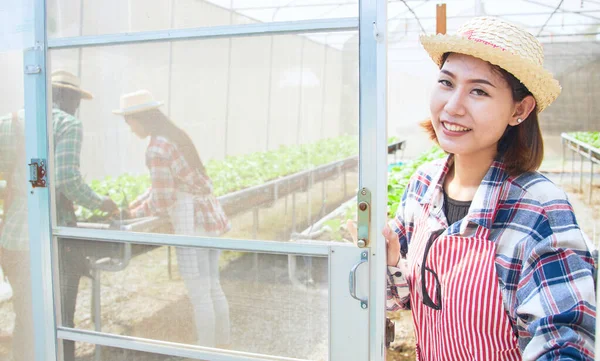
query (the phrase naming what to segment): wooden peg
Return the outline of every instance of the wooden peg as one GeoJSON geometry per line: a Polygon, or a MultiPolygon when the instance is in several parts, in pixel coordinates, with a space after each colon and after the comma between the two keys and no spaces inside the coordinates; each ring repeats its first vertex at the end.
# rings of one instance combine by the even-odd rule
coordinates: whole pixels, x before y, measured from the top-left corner
{"type": "Polygon", "coordinates": [[[436,7],[436,34],[446,34],[446,5],[447,4],[443,3],[441,4],[437,4],[436,7]]]}

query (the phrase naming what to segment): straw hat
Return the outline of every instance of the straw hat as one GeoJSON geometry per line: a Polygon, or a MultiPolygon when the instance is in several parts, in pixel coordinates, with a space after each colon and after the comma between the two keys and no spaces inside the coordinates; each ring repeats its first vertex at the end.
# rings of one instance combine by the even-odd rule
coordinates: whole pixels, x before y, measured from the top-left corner
{"type": "Polygon", "coordinates": [[[123,115],[127,115],[141,112],[146,111],[151,109],[155,109],[163,105],[163,102],[155,100],[151,93],[147,90],[138,90],[138,91],[125,94],[121,95],[120,102],[121,109],[113,110],[113,113],[123,115]]]}
{"type": "Polygon", "coordinates": [[[66,88],[74,90],[80,93],[82,99],[90,100],[94,97],[91,93],[80,88],[80,79],[75,75],[65,70],[57,70],[51,73],[51,82],[53,87],[66,88]]]}
{"type": "Polygon", "coordinates": [[[422,45],[436,64],[441,67],[442,58],[444,53],[452,52],[470,55],[487,61],[504,69],[512,74],[524,84],[531,92],[536,100],[539,114],[556,99],[560,93],[561,88],[557,80],[553,78],[552,74],[543,67],[543,48],[539,41],[531,34],[522,28],[497,18],[487,17],[479,17],[471,20],[460,27],[455,35],[421,35],[420,40],[422,45]]]}

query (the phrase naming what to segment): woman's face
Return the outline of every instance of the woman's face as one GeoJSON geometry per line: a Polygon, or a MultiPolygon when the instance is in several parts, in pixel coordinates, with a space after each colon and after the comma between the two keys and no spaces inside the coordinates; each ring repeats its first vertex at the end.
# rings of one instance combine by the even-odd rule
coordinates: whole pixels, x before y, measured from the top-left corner
{"type": "Polygon", "coordinates": [[[504,133],[508,125],[517,125],[515,114],[516,104],[512,97],[512,91],[504,78],[491,68],[490,64],[480,59],[466,55],[453,53],[449,55],[441,70],[431,98],[430,109],[432,117],[432,122],[439,144],[446,152],[458,155],[479,155],[487,154],[492,158],[496,155],[498,142],[504,133]]]}
{"type": "Polygon", "coordinates": [[[141,121],[140,117],[135,114],[130,114],[132,115],[125,115],[125,120],[126,122],[129,126],[132,132],[141,139],[143,139],[149,136],[149,132],[146,130],[142,124],[142,119],[141,121]]]}

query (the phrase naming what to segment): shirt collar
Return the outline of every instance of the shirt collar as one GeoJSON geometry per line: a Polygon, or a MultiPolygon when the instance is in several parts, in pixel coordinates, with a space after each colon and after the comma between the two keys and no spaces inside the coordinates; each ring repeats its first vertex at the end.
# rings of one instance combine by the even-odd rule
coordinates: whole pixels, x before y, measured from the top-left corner
{"type": "MultiPolygon", "coordinates": [[[[462,221],[458,230],[461,235],[466,232],[469,223],[474,223],[487,229],[491,230],[497,207],[501,195],[504,182],[508,177],[504,164],[500,159],[496,159],[491,165],[477,190],[473,199],[467,215],[462,221]]],[[[426,193],[420,201],[420,205],[430,204],[430,210],[442,210],[443,198],[443,186],[444,180],[453,163],[453,155],[448,155],[442,162],[442,166],[437,168],[436,172],[432,177],[426,193]]],[[[453,226],[449,231],[456,231],[453,226]]]]}

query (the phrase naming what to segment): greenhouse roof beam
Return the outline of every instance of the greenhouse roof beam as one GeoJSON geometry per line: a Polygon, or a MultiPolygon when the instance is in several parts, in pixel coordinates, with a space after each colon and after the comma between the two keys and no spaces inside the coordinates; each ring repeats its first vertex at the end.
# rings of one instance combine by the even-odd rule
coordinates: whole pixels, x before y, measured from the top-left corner
{"type": "Polygon", "coordinates": [[[343,18],[337,19],[308,20],[238,25],[166,30],[129,33],[48,39],[48,49],[57,49],[100,46],[108,46],[128,44],[154,42],[173,41],[235,37],[268,35],[299,34],[322,32],[336,32],[352,30],[358,30],[359,22],[358,18],[343,18]]]}
{"type": "Polygon", "coordinates": [[[359,6],[355,2],[349,1],[341,1],[333,3],[313,4],[315,3],[307,4],[290,5],[282,6],[270,6],[266,5],[260,6],[248,6],[232,7],[234,11],[261,10],[279,9],[294,8],[312,8],[325,7],[338,6],[349,5],[353,5],[359,6]]]}
{"type": "MultiPolygon", "coordinates": [[[[593,19],[598,20],[600,20],[600,18],[590,15],[589,15],[582,11],[567,10],[567,9],[558,8],[558,11],[565,13],[575,14],[593,19]]],[[[540,6],[548,8],[555,9],[555,6],[546,4],[542,2],[540,2],[533,0],[524,0],[522,1],[540,6]]],[[[598,12],[597,10],[594,12],[598,12]]]]}
{"type": "MultiPolygon", "coordinates": [[[[499,18],[505,17],[524,16],[522,17],[545,15],[549,15],[553,12],[549,11],[543,11],[545,12],[527,13],[517,13],[495,14],[489,14],[496,17],[501,17],[499,18]]],[[[457,15],[455,16],[450,16],[447,18],[454,19],[470,19],[474,17],[471,15],[457,15]]],[[[599,10],[582,10],[577,13],[582,16],[587,13],[599,13],[599,10]]],[[[414,20],[414,17],[410,16],[411,17],[395,17],[394,20],[414,20]]],[[[434,16],[421,16],[420,19],[423,20],[434,20],[437,18],[434,16]]],[[[406,12],[399,15],[407,15],[408,13],[406,12]]]]}

